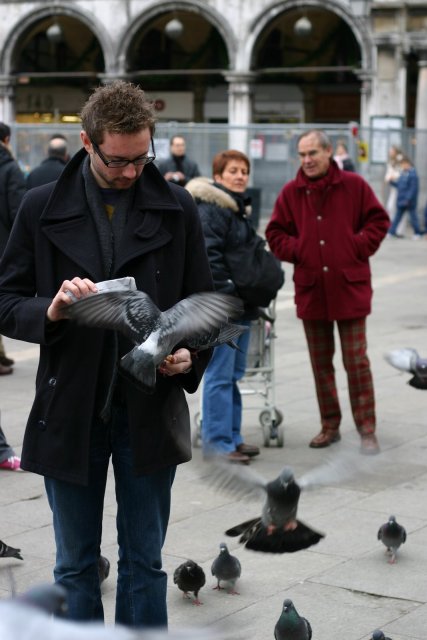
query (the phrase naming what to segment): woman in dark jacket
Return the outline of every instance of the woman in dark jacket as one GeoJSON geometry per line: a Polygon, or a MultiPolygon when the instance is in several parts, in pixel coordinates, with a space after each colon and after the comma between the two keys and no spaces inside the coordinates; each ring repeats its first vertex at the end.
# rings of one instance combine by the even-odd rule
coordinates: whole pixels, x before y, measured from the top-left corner
{"type": "MultiPolygon", "coordinates": [[[[229,150],[218,153],[213,160],[213,182],[205,178],[195,178],[185,186],[196,200],[202,223],[209,260],[216,290],[237,295],[237,291],[226,263],[224,255],[227,250],[247,241],[253,231],[246,213],[244,194],[248,183],[250,168],[250,162],[246,155],[236,150],[229,150]]],[[[205,454],[213,451],[226,455],[230,461],[248,464],[251,457],[259,454],[259,447],[244,443],[241,434],[242,406],[241,396],[237,383],[243,376],[246,368],[246,358],[249,342],[249,330],[240,336],[237,341],[238,349],[233,349],[226,345],[215,348],[213,356],[205,372],[203,391],[202,424],[202,441],[205,454]]],[[[245,318],[238,323],[249,325],[254,310],[247,308],[245,318]]]]}

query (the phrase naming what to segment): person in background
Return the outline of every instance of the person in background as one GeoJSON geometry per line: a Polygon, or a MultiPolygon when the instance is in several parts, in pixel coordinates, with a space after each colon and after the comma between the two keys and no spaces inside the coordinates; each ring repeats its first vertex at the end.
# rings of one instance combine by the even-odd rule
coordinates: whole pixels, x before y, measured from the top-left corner
{"type": "Polygon", "coordinates": [[[356,171],[355,166],[353,162],[348,153],[347,147],[345,143],[341,141],[339,141],[336,146],[334,158],[336,162],[340,169],[347,171],[354,172],[356,171]]]}
{"type": "MultiPolygon", "coordinates": [[[[5,247],[18,209],[26,190],[25,179],[17,161],[13,157],[10,146],[11,130],[7,124],[0,122],[0,260],[5,247]]],[[[0,375],[7,375],[13,373],[13,359],[7,357],[2,339],[0,334],[0,375]]]]}
{"type": "Polygon", "coordinates": [[[285,185],[277,198],[272,215],[266,229],[266,237],[271,249],[278,259],[294,264],[295,301],[298,316],[303,322],[315,383],[321,420],[321,432],[310,441],[311,448],[324,448],[340,440],[341,411],[338,398],[333,361],[335,348],[334,337],[334,325],[338,328],[344,365],[347,375],[351,407],[355,423],[361,439],[361,453],[376,454],[380,451],[376,433],[376,419],[373,381],[367,352],[366,319],[371,310],[372,291],[369,258],[375,253],[386,234],[389,224],[388,215],[365,180],[356,173],[340,171],[332,156],[332,147],[328,137],[323,130],[310,130],[299,137],[298,152],[301,166],[295,179],[285,185]]]}
{"type": "MultiPolygon", "coordinates": [[[[395,185],[402,171],[401,165],[401,161],[404,155],[401,149],[397,145],[392,145],[389,150],[388,155],[388,161],[386,167],[386,172],[384,178],[384,183],[387,189],[388,189],[385,201],[385,207],[390,217],[390,221],[394,219],[396,213],[397,193],[397,189],[395,185]]],[[[403,218],[396,231],[396,235],[399,237],[403,236],[406,225],[406,220],[403,218]]]]}
{"type": "Polygon", "coordinates": [[[72,302],[69,293],[78,298],[97,292],[96,281],[133,276],[137,289],[145,292],[162,311],[191,294],[214,289],[199,216],[193,199],[185,189],[164,180],[153,163],[155,118],[153,105],[138,86],[120,80],[96,88],[82,109],[81,148],[68,163],[57,180],[26,193],[3,256],[0,274],[0,330],[12,338],[40,344],[40,358],[33,405],[27,422],[21,458],[21,468],[42,475],[52,513],[56,546],[55,581],[67,590],[68,618],[84,621],[104,619],[98,569],[105,493],[110,457],[113,465],[117,507],[118,572],[115,622],[135,628],[167,626],[167,576],[162,567],[162,550],[169,519],[172,487],[177,465],[191,459],[191,434],[188,407],[184,391],[195,393],[210,356],[210,349],[193,356],[183,345],[160,365],[155,391],[149,395],[119,373],[119,359],[133,347],[132,342],[112,331],[85,327],[66,319],[64,307],[72,302]]]}
{"type": "Polygon", "coordinates": [[[200,172],[197,164],[186,156],[186,144],[185,140],[182,136],[176,135],[170,139],[170,157],[159,164],[159,170],[163,177],[167,180],[183,186],[192,178],[200,176],[200,172]]]}
{"type": "Polygon", "coordinates": [[[29,173],[26,182],[28,189],[42,185],[58,179],[69,159],[68,144],[66,137],[61,134],[56,134],[49,140],[47,151],[47,157],[36,167],[29,173]]]}
{"type": "Polygon", "coordinates": [[[12,447],[7,442],[5,435],[0,425],[0,470],[21,471],[20,464],[20,459],[15,453],[12,447]]]}
{"type": "MultiPolygon", "coordinates": [[[[246,155],[236,150],[226,150],[214,155],[212,166],[213,182],[206,178],[195,178],[185,186],[196,200],[204,233],[207,251],[216,291],[238,295],[224,256],[226,249],[245,242],[253,232],[251,224],[246,214],[246,203],[244,195],[249,180],[250,162],[246,155]]],[[[226,344],[215,348],[213,355],[204,375],[202,403],[202,426],[201,430],[203,453],[208,456],[213,453],[225,455],[229,462],[248,464],[251,458],[261,453],[257,446],[244,443],[241,431],[242,421],[242,401],[238,383],[245,373],[247,353],[249,344],[249,330],[236,339],[237,349],[232,349],[226,344]]],[[[245,305],[245,316],[238,322],[249,327],[251,319],[257,317],[257,312],[245,305]]]]}
{"type": "Polygon", "coordinates": [[[403,156],[400,161],[401,167],[401,173],[396,181],[390,181],[391,184],[397,188],[396,213],[389,231],[389,235],[395,237],[399,237],[397,230],[406,210],[409,214],[410,221],[414,232],[413,239],[416,240],[420,239],[422,235],[418,219],[417,208],[419,185],[419,181],[417,173],[411,161],[407,156],[403,156]]]}

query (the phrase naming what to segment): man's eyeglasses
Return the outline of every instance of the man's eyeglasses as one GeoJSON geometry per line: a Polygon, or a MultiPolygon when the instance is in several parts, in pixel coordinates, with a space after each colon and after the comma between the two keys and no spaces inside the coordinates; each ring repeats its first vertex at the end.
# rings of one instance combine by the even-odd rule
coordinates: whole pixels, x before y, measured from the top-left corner
{"type": "Polygon", "coordinates": [[[95,152],[100,158],[106,167],[111,168],[121,168],[125,167],[129,164],[133,164],[136,166],[144,166],[154,161],[156,157],[155,153],[154,142],[151,137],[151,147],[153,151],[153,155],[144,155],[134,159],[134,160],[127,159],[107,160],[101,151],[98,145],[92,140],[90,140],[93,148],[95,152]]]}

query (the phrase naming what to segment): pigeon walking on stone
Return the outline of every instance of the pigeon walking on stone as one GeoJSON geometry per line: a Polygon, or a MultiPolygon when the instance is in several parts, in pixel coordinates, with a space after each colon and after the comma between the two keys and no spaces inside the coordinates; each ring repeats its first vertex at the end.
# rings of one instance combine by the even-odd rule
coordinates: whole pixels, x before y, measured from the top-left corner
{"type": "Polygon", "coordinates": [[[385,356],[386,361],[394,367],[402,371],[408,372],[413,374],[413,376],[408,383],[412,387],[423,390],[427,389],[427,358],[421,358],[416,350],[411,348],[403,348],[388,352],[385,356]]]}
{"type": "Polygon", "coordinates": [[[235,585],[238,579],[241,575],[241,564],[238,558],[230,554],[227,545],[224,543],[220,543],[220,552],[213,562],[211,567],[212,575],[216,577],[217,581],[217,585],[214,589],[220,590],[224,587],[219,586],[221,581],[229,583],[228,593],[235,595],[240,595],[235,589],[235,585]]]}
{"type": "Polygon", "coordinates": [[[283,608],[280,616],[275,626],[274,633],[275,640],[311,640],[312,636],[312,629],[309,621],[305,618],[299,615],[291,599],[285,599],[283,603],[283,608]]]}
{"type": "Polygon", "coordinates": [[[384,632],[381,630],[378,629],[373,632],[371,640],[393,640],[390,638],[385,636],[384,632]]]}
{"type": "Polygon", "coordinates": [[[0,539],[0,558],[3,557],[13,557],[18,559],[23,560],[23,557],[21,556],[20,549],[13,548],[2,541],[0,539]]]}
{"type": "MultiPolygon", "coordinates": [[[[174,347],[187,341],[197,344],[201,337],[222,327],[241,315],[243,309],[241,300],[236,297],[216,292],[196,293],[180,301],[168,310],[162,312],[145,292],[139,291],[101,291],[100,293],[89,295],[67,305],[64,311],[67,317],[87,326],[119,331],[137,345],[120,360],[120,369],[139,383],[146,392],[153,392],[156,380],[156,368],[171,354],[174,347]]],[[[200,342],[199,349],[204,345],[200,342]]]]}
{"type": "Polygon", "coordinates": [[[389,562],[392,564],[396,562],[396,555],[399,548],[406,540],[406,531],[404,527],[397,523],[395,516],[391,515],[388,521],[379,528],[377,536],[380,541],[386,546],[386,552],[390,557],[389,562]]]}
{"type": "Polygon", "coordinates": [[[198,594],[201,588],[205,585],[206,579],[204,571],[197,563],[191,560],[187,560],[187,561],[178,566],[174,573],[173,580],[180,590],[183,591],[183,596],[189,598],[188,593],[194,593],[193,605],[200,605],[203,603],[198,599],[198,594]]]}

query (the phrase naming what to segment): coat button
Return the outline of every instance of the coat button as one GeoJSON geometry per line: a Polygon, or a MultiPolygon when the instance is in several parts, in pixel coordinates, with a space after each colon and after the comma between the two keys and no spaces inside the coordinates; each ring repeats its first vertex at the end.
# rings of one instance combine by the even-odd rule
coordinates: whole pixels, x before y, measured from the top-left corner
{"type": "Polygon", "coordinates": [[[308,194],[309,196],[311,192],[308,188],[306,191],[307,196],[308,194]]]}
{"type": "Polygon", "coordinates": [[[325,241],[324,240],[320,240],[319,244],[320,242],[320,245],[324,245],[325,243],[325,241]]]}
{"type": "Polygon", "coordinates": [[[323,266],[323,270],[324,272],[328,272],[329,268],[328,270],[328,266],[323,266]]]}
{"type": "Polygon", "coordinates": [[[318,215],[317,218],[318,221],[322,220],[322,216],[320,215],[318,215]]]}
{"type": "Polygon", "coordinates": [[[46,430],[46,421],[44,420],[38,420],[37,424],[38,428],[42,431],[46,430]]]}
{"type": "Polygon", "coordinates": [[[48,384],[51,387],[55,387],[57,382],[57,379],[54,377],[53,377],[49,379],[48,384]]]}

